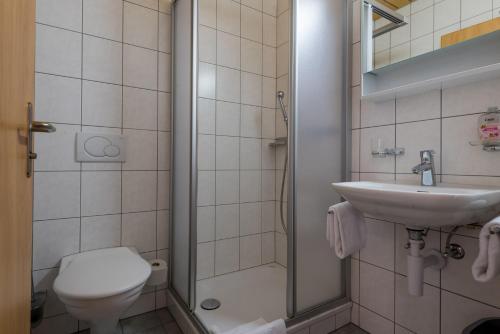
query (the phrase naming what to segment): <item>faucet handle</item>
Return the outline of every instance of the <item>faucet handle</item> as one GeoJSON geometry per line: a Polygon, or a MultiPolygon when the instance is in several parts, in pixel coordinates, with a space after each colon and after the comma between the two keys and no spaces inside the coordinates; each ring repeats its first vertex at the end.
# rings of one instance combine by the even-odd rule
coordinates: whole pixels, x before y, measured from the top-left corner
{"type": "Polygon", "coordinates": [[[424,150],[421,150],[420,153],[422,155],[426,153],[428,153],[432,155],[434,155],[437,153],[432,149],[428,149],[424,150]]]}

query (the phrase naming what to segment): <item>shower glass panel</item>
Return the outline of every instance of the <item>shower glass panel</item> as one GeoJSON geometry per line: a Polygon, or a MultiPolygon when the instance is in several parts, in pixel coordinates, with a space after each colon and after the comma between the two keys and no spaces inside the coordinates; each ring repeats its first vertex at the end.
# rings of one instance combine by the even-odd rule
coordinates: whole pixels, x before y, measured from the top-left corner
{"type": "Polygon", "coordinates": [[[313,309],[345,301],[345,265],[335,257],[324,236],[327,207],[339,200],[329,183],[342,180],[344,160],[344,58],[342,54],[347,1],[313,0],[278,1],[277,8],[263,2],[243,4],[230,0],[200,2],[184,0],[174,3],[173,134],[171,289],[193,317],[205,330],[219,333],[261,318],[268,322],[281,318],[298,318],[313,309]]]}
{"type": "Polygon", "coordinates": [[[336,257],[325,238],[325,223],[327,210],[330,205],[340,202],[340,198],[332,188],[331,183],[344,180],[345,142],[345,102],[346,70],[344,52],[345,48],[347,7],[347,1],[315,0],[294,0],[294,30],[293,46],[292,107],[291,120],[293,129],[291,151],[291,190],[289,200],[293,205],[289,208],[289,215],[293,220],[294,245],[289,243],[289,253],[295,252],[295,261],[289,265],[289,275],[293,277],[295,282],[295,304],[289,304],[288,310],[289,314],[300,313],[331,301],[340,300],[346,296],[344,263],[336,257]]]}
{"type": "Polygon", "coordinates": [[[171,219],[172,225],[171,242],[170,281],[173,289],[183,302],[185,307],[192,308],[194,304],[194,286],[196,254],[193,250],[191,239],[196,235],[196,182],[197,178],[196,167],[196,100],[192,98],[196,92],[196,71],[197,67],[196,58],[196,31],[193,27],[196,19],[195,2],[191,1],[176,1],[173,7],[172,23],[173,31],[173,79],[172,114],[172,188],[171,219]]]}

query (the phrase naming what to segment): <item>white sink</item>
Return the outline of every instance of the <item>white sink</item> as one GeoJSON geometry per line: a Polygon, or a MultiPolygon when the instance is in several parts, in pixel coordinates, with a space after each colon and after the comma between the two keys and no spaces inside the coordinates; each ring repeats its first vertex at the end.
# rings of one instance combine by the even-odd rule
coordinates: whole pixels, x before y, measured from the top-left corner
{"type": "Polygon", "coordinates": [[[500,214],[500,189],[481,186],[475,186],[444,184],[439,184],[435,187],[425,187],[416,185],[389,183],[363,182],[344,182],[332,184],[336,191],[356,208],[367,215],[381,218],[415,227],[435,227],[457,225],[462,225],[485,222],[500,214]]]}

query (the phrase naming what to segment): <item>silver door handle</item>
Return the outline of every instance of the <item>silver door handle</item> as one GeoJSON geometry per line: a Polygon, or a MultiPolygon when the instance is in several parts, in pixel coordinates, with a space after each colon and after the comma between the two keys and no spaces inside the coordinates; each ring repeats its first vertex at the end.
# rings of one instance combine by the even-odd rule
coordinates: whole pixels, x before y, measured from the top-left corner
{"type": "Polygon", "coordinates": [[[31,177],[33,169],[33,164],[32,160],[37,159],[37,154],[33,150],[33,132],[51,133],[56,131],[56,128],[52,124],[45,122],[33,121],[33,107],[31,101],[28,105],[28,119],[27,150],[27,177],[31,177]]]}

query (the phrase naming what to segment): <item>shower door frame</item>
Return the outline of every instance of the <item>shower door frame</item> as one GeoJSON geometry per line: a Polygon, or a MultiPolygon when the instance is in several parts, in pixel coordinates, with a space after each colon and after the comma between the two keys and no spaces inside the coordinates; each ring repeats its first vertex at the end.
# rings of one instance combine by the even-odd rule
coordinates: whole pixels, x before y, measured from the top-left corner
{"type": "MultiPolygon", "coordinates": [[[[294,128],[295,88],[295,79],[296,75],[295,62],[296,52],[295,47],[297,14],[296,10],[298,0],[292,0],[290,8],[291,17],[290,32],[290,63],[289,67],[290,109],[291,128],[288,147],[289,153],[288,204],[287,267],[286,309],[289,319],[285,319],[288,326],[292,325],[334,308],[350,302],[350,259],[342,260],[342,267],[345,293],[342,297],[333,299],[307,309],[297,312],[296,259],[296,244],[295,213],[293,203],[295,167],[291,162],[296,155],[294,142],[295,138],[294,128]]],[[[196,306],[197,216],[197,179],[198,175],[197,160],[197,115],[198,53],[198,0],[190,0],[192,4],[192,25],[191,48],[192,64],[191,89],[191,157],[190,166],[191,170],[190,187],[191,194],[189,232],[189,295],[187,304],[173,286],[172,281],[174,268],[170,264],[168,289],[197,329],[204,333],[210,333],[195,313],[196,306]]],[[[351,135],[350,109],[351,99],[350,95],[351,81],[350,73],[351,63],[351,34],[352,0],[340,0],[346,2],[345,36],[344,71],[343,76],[346,88],[343,93],[345,114],[344,144],[343,161],[343,180],[349,180],[351,175],[346,172],[350,171],[351,135]]],[[[175,182],[174,171],[171,167],[170,208],[170,226],[169,263],[173,264],[175,253],[173,246],[175,225],[173,221],[173,190],[175,182]]],[[[173,0],[171,27],[172,54],[171,72],[175,83],[175,0],[173,0]]],[[[174,146],[174,113],[175,85],[172,83],[171,96],[171,146],[174,146]]],[[[175,158],[174,149],[171,149],[171,156],[172,166],[175,158]]]]}
{"type": "MultiPolygon", "coordinates": [[[[301,311],[297,311],[297,299],[296,226],[295,196],[295,165],[292,163],[297,155],[295,142],[296,110],[296,82],[297,70],[296,66],[297,52],[297,16],[298,0],[291,0],[290,13],[290,56],[289,71],[290,75],[289,82],[289,107],[291,111],[289,115],[290,121],[288,145],[289,154],[288,201],[287,215],[288,219],[287,252],[287,296],[286,307],[288,319],[286,325],[292,325],[350,302],[351,298],[351,270],[350,257],[341,261],[344,295],[339,298],[335,298],[301,311]]],[[[343,149],[342,180],[346,181],[352,179],[348,172],[351,168],[351,81],[351,64],[352,8],[353,0],[342,0],[345,4],[344,36],[343,41],[344,47],[343,61],[344,65],[342,74],[344,83],[344,90],[342,94],[344,114],[344,130],[342,135],[344,142],[343,149]]]]}

